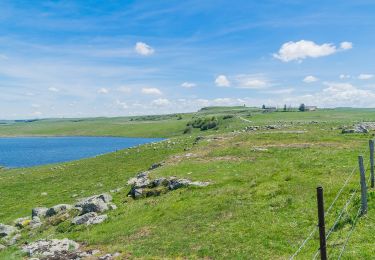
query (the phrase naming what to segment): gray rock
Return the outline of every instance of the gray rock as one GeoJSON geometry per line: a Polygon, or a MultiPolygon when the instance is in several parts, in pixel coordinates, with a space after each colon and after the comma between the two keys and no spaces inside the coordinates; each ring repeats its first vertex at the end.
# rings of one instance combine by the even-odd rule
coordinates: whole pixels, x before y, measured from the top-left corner
{"type": "MultiPolygon", "coordinates": [[[[79,249],[79,244],[74,241],[65,238],[65,239],[60,240],[56,239],[48,240],[41,240],[25,245],[22,247],[22,251],[26,253],[29,257],[36,257],[41,256],[45,258],[52,257],[61,257],[61,254],[65,254],[68,252],[73,252],[79,249]]],[[[73,259],[71,258],[60,258],[63,259],[73,259]]]]}
{"type": "Polygon", "coordinates": [[[33,208],[32,211],[32,218],[37,216],[37,217],[41,218],[46,217],[46,214],[48,210],[48,208],[44,207],[36,207],[38,208],[33,208]]]}
{"type": "Polygon", "coordinates": [[[5,247],[7,246],[5,246],[1,244],[0,245],[0,251],[1,251],[7,248],[5,247]]]}
{"type": "Polygon", "coordinates": [[[73,208],[72,205],[66,204],[58,204],[60,205],[56,205],[48,209],[46,213],[46,217],[50,217],[59,214],[64,213],[72,209],[73,208]]]}
{"type": "Polygon", "coordinates": [[[14,227],[9,225],[5,225],[0,223],[0,238],[2,238],[7,237],[16,232],[17,232],[17,228],[14,227]]]}
{"type": "Polygon", "coordinates": [[[42,223],[39,217],[38,216],[34,216],[31,221],[30,223],[30,227],[33,229],[38,228],[42,225],[42,223]]]}
{"type": "Polygon", "coordinates": [[[148,175],[150,173],[146,172],[143,172],[139,174],[134,178],[129,179],[127,183],[128,185],[132,185],[132,186],[140,188],[145,187],[147,187],[150,183],[150,181],[148,175]]]}
{"type": "Polygon", "coordinates": [[[16,244],[19,239],[20,241],[21,236],[20,234],[16,234],[8,240],[7,243],[9,246],[14,245],[16,244]]]}
{"type": "Polygon", "coordinates": [[[81,216],[75,217],[72,221],[72,223],[76,225],[80,225],[84,224],[87,225],[97,224],[101,223],[107,219],[107,215],[96,215],[98,214],[94,212],[90,212],[81,216]]]}
{"type": "Polygon", "coordinates": [[[191,182],[190,180],[184,179],[178,179],[172,178],[169,180],[168,189],[171,190],[175,190],[179,188],[188,186],[191,182]]]}
{"type": "Polygon", "coordinates": [[[161,163],[155,163],[151,165],[151,166],[148,170],[150,171],[160,167],[164,164],[161,163]]]}
{"type": "Polygon", "coordinates": [[[144,189],[142,188],[138,188],[132,187],[132,188],[129,193],[128,196],[130,196],[134,198],[139,198],[143,196],[143,193],[144,189]]]}
{"type": "Polygon", "coordinates": [[[106,193],[102,193],[104,194],[97,195],[82,199],[77,204],[76,202],[75,207],[80,208],[82,209],[81,214],[85,214],[91,212],[103,212],[109,210],[110,208],[108,204],[112,201],[112,196],[106,193]]]}

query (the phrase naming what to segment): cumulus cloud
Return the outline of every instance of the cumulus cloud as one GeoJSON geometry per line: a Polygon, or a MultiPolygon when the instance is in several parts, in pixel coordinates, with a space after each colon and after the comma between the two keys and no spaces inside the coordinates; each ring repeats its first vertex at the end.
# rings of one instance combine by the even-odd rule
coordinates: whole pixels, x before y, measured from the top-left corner
{"type": "Polygon", "coordinates": [[[144,94],[149,95],[162,95],[162,92],[157,88],[142,88],[141,92],[144,94]]]}
{"type": "Polygon", "coordinates": [[[216,86],[221,87],[228,87],[230,86],[230,82],[226,76],[224,75],[220,75],[216,77],[215,82],[216,86]]]}
{"type": "Polygon", "coordinates": [[[43,113],[39,111],[36,111],[31,114],[35,116],[39,116],[43,115],[43,113]]]}
{"type": "Polygon", "coordinates": [[[121,100],[116,100],[115,103],[116,105],[123,109],[127,109],[128,107],[127,103],[125,102],[119,101],[121,100]]]}
{"type": "Polygon", "coordinates": [[[125,93],[131,93],[132,91],[133,90],[129,87],[126,86],[122,86],[116,89],[119,91],[125,93]]]}
{"type": "Polygon", "coordinates": [[[147,56],[151,55],[155,52],[153,48],[145,43],[143,42],[137,42],[134,48],[137,53],[143,56],[147,56]]]}
{"type": "Polygon", "coordinates": [[[52,92],[58,92],[61,91],[57,88],[53,87],[49,87],[48,90],[52,92]]]}
{"type": "Polygon", "coordinates": [[[106,88],[101,88],[97,90],[97,93],[102,94],[108,94],[109,92],[110,91],[106,88]]]}
{"type": "Polygon", "coordinates": [[[375,76],[372,74],[360,74],[358,77],[358,79],[363,80],[368,80],[373,78],[375,76]]]}
{"type": "Polygon", "coordinates": [[[170,101],[168,99],[160,98],[152,101],[152,105],[159,106],[166,106],[170,104],[170,101]]]}
{"type": "Polygon", "coordinates": [[[277,53],[273,54],[274,57],[284,62],[294,61],[292,60],[301,61],[307,58],[316,58],[331,55],[335,53],[340,50],[347,50],[352,48],[352,43],[348,42],[342,42],[339,49],[334,44],[330,43],[326,43],[319,45],[312,41],[305,40],[301,40],[296,42],[290,41],[283,44],[277,53]]]}
{"type": "Polygon", "coordinates": [[[348,79],[352,77],[348,74],[340,74],[339,77],[341,79],[348,79]]]}
{"type": "Polygon", "coordinates": [[[238,88],[255,89],[263,89],[268,87],[269,85],[269,80],[264,77],[260,75],[238,75],[237,77],[236,75],[237,86],[238,88]]]}
{"type": "Polygon", "coordinates": [[[306,76],[303,80],[303,82],[308,83],[310,83],[318,81],[319,79],[314,76],[310,75],[311,76],[306,76]]]}
{"type": "Polygon", "coordinates": [[[191,88],[196,86],[196,84],[191,82],[183,82],[181,85],[182,87],[187,88],[191,88]]]}
{"type": "Polygon", "coordinates": [[[344,41],[346,42],[341,42],[340,47],[342,50],[348,50],[353,48],[353,44],[350,42],[344,41]]]}

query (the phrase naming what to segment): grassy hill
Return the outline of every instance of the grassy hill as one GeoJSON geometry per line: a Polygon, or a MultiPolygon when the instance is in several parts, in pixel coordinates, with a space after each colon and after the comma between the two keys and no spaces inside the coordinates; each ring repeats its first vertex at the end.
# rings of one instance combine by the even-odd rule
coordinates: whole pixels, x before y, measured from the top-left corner
{"type": "MultiPolygon", "coordinates": [[[[35,231],[24,231],[19,244],[46,237],[61,238],[66,237],[85,244],[87,248],[98,248],[104,252],[120,252],[123,258],[159,259],[163,258],[216,259],[288,259],[297,249],[317,222],[315,191],[318,184],[325,188],[326,209],[333,200],[356,164],[358,154],[364,153],[367,165],[368,157],[366,146],[373,134],[341,134],[340,127],[352,125],[361,121],[375,121],[375,111],[362,109],[321,110],[314,112],[283,112],[263,113],[255,108],[234,107],[216,107],[203,109],[196,113],[178,115],[145,117],[45,120],[29,122],[12,122],[0,126],[0,136],[32,135],[84,135],[166,137],[170,139],[156,144],[149,144],[96,157],[67,163],[29,168],[0,170],[0,223],[10,223],[16,218],[30,215],[31,209],[38,206],[51,206],[62,203],[73,203],[77,197],[84,197],[122,187],[122,191],[113,194],[117,210],[108,212],[109,219],[102,224],[86,227],[69,225],[63,222],[56,226],[48,226],[35,231]],[[161,161],[165,164],[151,173],[152,177],[176,176],[199,181],[209,181],[213,184],[206,187],[187,187],[158,196],[135,200],[126,196],[130,188],[126,183],[128,179],[145,170],[152,164],[161,161]],[[199,118],[214,118],[218,121],[218,127],[203,131],[198,128],[192,128],[190,133],[182,134],[187,125],[199,118]],[[259,126],[258,130],[243,130],[251,126],[259,126]],[[197,142],[196,136],[205,136],[197,142]]],[[[344,259],[369,259],[373,257],[372,243],[375,208],[374,191],[369,188],[369,211],[357,223],[344,255],[344,259]]],[[[329,257],[337,257],[350,229],[360,203],[357,193],[354,202],[350,205],[328,241],[329,257]]],[[[335,204],[333,210],[327,217],[327,229],[332,225],[349,196],[360,180],[357,172],[335,204]]],[[[316,233],[296,259],[310,259],[319,246],[316,233]]],[[[0,252],[0,259],[19,259],[23,257],[17,245],[0,252]]]]}

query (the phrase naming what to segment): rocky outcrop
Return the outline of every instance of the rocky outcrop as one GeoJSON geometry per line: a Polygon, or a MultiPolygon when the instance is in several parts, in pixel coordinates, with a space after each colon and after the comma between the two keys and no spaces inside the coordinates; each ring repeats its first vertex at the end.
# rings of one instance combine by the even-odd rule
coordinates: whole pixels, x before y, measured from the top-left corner
{"type": "Polygon", "coordinates": [[[44,207],[36,207],[38,208],[33,208],[32,211],[32,218],[37,217],[41,218],[46,217],[46,214],[48,210],[48,208],[44,207]]]}
{"type": "Polygon", "coordinates": [[[64,213],[72,209],[73,208],[72,205],[66,204],[60,204],[55,206],[54,206],[48,209],[46,212],[45,216],[47,217],[51,217],[55,215],[64,213]]]}
{"type": "Polygon", "coordinates": [[[209,182],[203,182],[193,181],[186,179],[182,179],[184,178],[179,179],[175,177],[164,178],[164,177],[151,180],[148,172],[139,173],[135,178],[131,178],[128,182],[129,185],[131,185],[131,189],[127,195],[130,196],[134,198],[134,199],[144,197],[156,196],[160,195],[169,191],[175,190],[183,187],[192,186],[203,187],[209,185],[209,182]]]}
{"type": "Polygon", "coordinates": [[[0,238],[5,238],[17,232],[17,228],[14,227],[9,225],[1,224],[0,222],[0,238]]]}
{"type": "Polygon", "coordinates": [[[107,215],[98,215],[98,214],[94,212],[90,212],[90,213],[83,214],[85,215],[75,217],[72,221],[73,224],[77,225],[81,225],[83,224],[88,225],[97,224],[101,223],[107,219],[107,215]]]}
{"type": "Polygon", "coordinates": [[[51,260],[64,260],[73,259],[75,260],[88,259],[111,260],[121,255],[119,253],[107,254],[100,256],[100,250],[87,250],[85,251],[81,249],[79,244],[72,240],[66,238],[64,239],[40,240],[23,246],[22,250],[30,259],[51,260]]]}
{"type": "Polygon", "coordinates": [[[59,239],[53,239],[51,240],[40,240],[29,244],[22,247],[23,252],[24,252],[30,257],[41,257],[45,258],[50,257],[54,257],[57,259],[76,259],[74,258],[56,258],[58,257],[67,256],[71,253],[74,253],[79,248],[79,244],[74,241],[67,239],[57,240],[59,239]]]}
{"type": "Polygon", "coordinates": [[[74,206],[81,211],[81,215],[92,212],[97,212],[97,213],[106,211],[110,209],[117,208],[111,203],[112,199],[112,196],[106,193],[102,193],[104,194],[97,195],[82,199],[77,203],[74,206]]]}

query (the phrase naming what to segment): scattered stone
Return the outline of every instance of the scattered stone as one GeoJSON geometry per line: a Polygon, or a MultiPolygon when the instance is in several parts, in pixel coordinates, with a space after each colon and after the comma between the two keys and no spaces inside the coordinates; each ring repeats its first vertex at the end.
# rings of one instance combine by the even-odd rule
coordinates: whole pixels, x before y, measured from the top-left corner
{"type": "Polygon", "coordinates": [[[132,183],[132,187],[128,194],[128,195],[135,199],[143,197],[156,196],[160,195],[169,191],[175,190],[180,188],[190,186],[204,187],[210,184],[207,182],[194,182],[190,180],[186,179],[178,179],[175,177],[163,178],[159,178],[152,180],[149,179],[148,175],[139,175],[136,177],[131,179],[128,183],[132,183]]]}
{"type": "Polygon", "coordinates": [[[42,224],[41,220],[38,216],[34,216],[30,222],[30,224],[29,224],[31,228],[32,229],[39,228],[42,224]]]}
{"type": "Polygon", "coordinates": [[[80,195],[76,194],[74,194],[70,197],[75,198],[79,196],[80,195]]]}
{"type": "Polygon", "coordinates": [[[139,174],[134,178],[129,179],[127,183],[128,185],[132,185],[138,187],[145,187],[149,185],[150,183],[148,176],[149,172],[146,171],[139,174]]]}
{"type": "Polygon", "coordinates": [[[104,194],[96,195],[83,199],[74,205],[76,206],[74,207],[81,209],[81,215],[91,212],[103,212],[109,210],[110,208],[109,204],[112,200],[112,196],[106,193],[102,193],[104,194]]]}
{"type": "Polygon", "coordinates": [[[57,240],[59,239],[54,239],[50,240],[40,240],[29,244],[22,247],[23,252],[24,252],[30,257],[50,257],[53,259],[76,259],[74,258],[68,258],[69,254],[74,252],[79,249],[79,244],[74,241],[67,239],[57,240]]]}
{"type": "Polygon", "coordinates": [[[106,215],[98,215],[98,214],[94,212],[90,212],[81,216],[75,217],[72,221],[72,223],[76,225],[81,225],[83,224],[88,225],[97,224],[101,223],[107,219],[109,217],[106,215]]]}
{"type": "Polygon", "coordinates": [[[5,246],[1,244],[0,245],[0,251],[1,251],[7,248],[5,247],[7,246],[5,246]]]}
{"type": "Polygon", "coordinates": [[[67,204],[61,204],[54,206],[48,209],[46,213],[46,217],[50,217],[59,214],[64,213],[72,209],[73,207],[71,205],[67,204]]]}
{"type": "Polygon", "coordinates": [[[148,170],[150,171],[160,167],[164,164],[162,163],[156,163],[152,164],[150,168],[148,170]]]}
{"type": "Polygon", "coordinates": [[[36,207],[38,208],[33,208],[32,211],[32,218],[37,217],[41,218],[46,217],[46,214],[48,210],[48,208],[42,207],[36,207]]]}
{"type": "Polygon", "coordinates": [[[43,192],[42,191],[41,196],[47,196],[49,194],[47,192],[43,192]]]}
{"type": "Polygon", "coordinates": [[[16,244],[19,239],[20,241],[21,235],[19,234],[15,234],[14,236],[7,241],[7,243],[9,246],[14,245],[16,244]]]}
{"type": "Polygon", "coordinates": [[[0,222],[0,238],[8,237],[9,236],[18,231],[17,230],[15,227],[9,225],[1,224],[0,222]]]}

